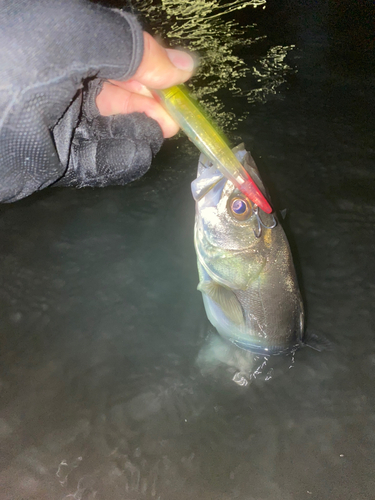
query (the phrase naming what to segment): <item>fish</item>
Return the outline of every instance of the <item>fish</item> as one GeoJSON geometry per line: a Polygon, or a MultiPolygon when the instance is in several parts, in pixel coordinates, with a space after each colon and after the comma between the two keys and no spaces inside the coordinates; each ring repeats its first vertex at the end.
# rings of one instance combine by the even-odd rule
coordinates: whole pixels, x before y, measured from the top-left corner
{"type": "MultiPolygon", "coordinates": [[[[194,234],[194,245],[196,250],[199,279],[198,290],[202,293],[205,310],[210,322],[221,336],[238,347],[259,355],[267,355],[293,352],[302,344],[304,333],[304,308],[289,243],[276,213],[267,214],[245,196],[217,167],[203,152],[199,157],[197,177],[191,184],[192,193],[196,206],[194,234]]],[[[265,196],[267,193],[254,160],[242,143],[232,151],[265,196]]]]}

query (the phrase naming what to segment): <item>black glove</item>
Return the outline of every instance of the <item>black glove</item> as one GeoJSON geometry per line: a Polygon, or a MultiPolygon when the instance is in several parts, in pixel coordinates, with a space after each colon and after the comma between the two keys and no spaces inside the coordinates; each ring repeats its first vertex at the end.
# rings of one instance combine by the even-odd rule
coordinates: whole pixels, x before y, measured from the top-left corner
{"type": "MultiPolygon", "coordinates": [[[[96,79],[89,83],[88,89],[83,92],[84,97],[78,126],[75,130],[69,153],[68,167],[62,178],[54,186],[95,187],[103,187],[109,185],[123,185],[136,179],[146,173],[150,166],[152,158],[159,150],[163,140],[162,130],[156,121],[147,117],[144,113],[136,113],[106,117],[100,115],[95,103],[95,98],[102,88],[102,81],[96,79]]],[[[58,151],[62,151],[67,143],[65,136],[65,130],[71,130],[71,114],[76,117],[72,108],[68,112],[53,130],[54,137],[58,151]]]]}
{"type": "Polygon", "coordinates": [[[143,54],[143,33],[135,18],[129,14],[88,3],[84,0],[3,0],[0,5],[0,201],[15,201],[51,184],[82,186],[102,186],[110,184],[124,184],[144,174],[162,143],[162,133],[158,124],[141,113],[108,117],[100,117],[95,104],[95,98],[104,79],[126,80],[135,73],[143,54]]]}

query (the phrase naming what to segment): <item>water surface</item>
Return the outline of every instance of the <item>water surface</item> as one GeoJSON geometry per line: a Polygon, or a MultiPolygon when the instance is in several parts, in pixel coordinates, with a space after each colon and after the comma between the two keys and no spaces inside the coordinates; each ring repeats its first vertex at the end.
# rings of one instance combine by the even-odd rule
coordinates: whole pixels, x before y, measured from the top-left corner
{"type": "MultiPolygon", "coordinates": [[[[126,187],[93,190],[49,189],[20,202],[0,207],[0,293],[1,337],[0,395],[1,499],[191,500],[231,500],[372,499],[374,490],[375,413],[374,260],[374,113],[372,54],[366,34],[348,32],[347,19],[320,2],[304,6],[288,1],[261,11],[250,7],[219,18],[258,40],[242,46],[232,42],[232,55],[244,70],[231,87],[230,79],[217,78],[212,94],[207,94],[205,76],[197,76],[194,86],[218,117],[224,116],[252,152],[278,209],[288,208],[285,226],[292,247],[307,310],[307,334],[322,338],[323,352],[306,347],[292,357],[277,357],[246,387],[237,386],[228,374],[202,376],[195,361],[209,328],[199,291],[193,242],[194,205],[189,192],[199,157],[183,137],[166,143],[145,178],[126,187]],[[271,49],[284,48],[283,68],[258,79],[262,92],[254,93],[254,68],[261,68],[271,49]]],[[[221,40],[212,23],[212,35],[221,40]]]]}

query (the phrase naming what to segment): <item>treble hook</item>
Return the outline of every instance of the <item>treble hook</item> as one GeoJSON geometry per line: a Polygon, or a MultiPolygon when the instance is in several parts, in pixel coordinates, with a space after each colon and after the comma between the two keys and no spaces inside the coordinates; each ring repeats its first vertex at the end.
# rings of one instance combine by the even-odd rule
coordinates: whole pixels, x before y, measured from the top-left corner
{"type": "Polygon", "coordinates": [[[260,237],[262,233],[262,227],[266,228],[267,229],[273,229],[277,224],[277,220],[273,214],[272,215],[274,223],[270,226],[265,225],[262,220],[259,213],[259,207],[254,205],[253,210],[253,211],[256,216],[258,225],[258,232],[254,229],[253,231],[256,238],[260,238],[260,237]]]}

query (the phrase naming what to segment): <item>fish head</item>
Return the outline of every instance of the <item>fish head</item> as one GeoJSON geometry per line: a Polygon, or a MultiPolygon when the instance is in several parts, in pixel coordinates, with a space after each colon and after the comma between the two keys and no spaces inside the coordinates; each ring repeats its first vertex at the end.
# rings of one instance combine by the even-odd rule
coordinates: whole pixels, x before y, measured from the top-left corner
{"type": "MultiPolygon", "coordinates": [[[[213,325],[221,335],[240,347],[261,354],[281,353],[292,349],[302,340],[303,330],[303,307],[290,250],[284,231],[274,215],[262,213],[227,179],[202,154],[199,162],[197,179],[192,183],[192,192],[196,202],[195,241],[200,281],[198,288],[202,293],[207,316],[213,325]]],[[[242,145],[233,151],[261,190],[266,193],[254,161],[242,145]]]]}

